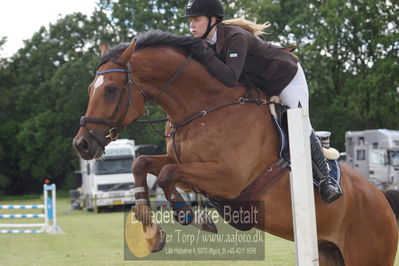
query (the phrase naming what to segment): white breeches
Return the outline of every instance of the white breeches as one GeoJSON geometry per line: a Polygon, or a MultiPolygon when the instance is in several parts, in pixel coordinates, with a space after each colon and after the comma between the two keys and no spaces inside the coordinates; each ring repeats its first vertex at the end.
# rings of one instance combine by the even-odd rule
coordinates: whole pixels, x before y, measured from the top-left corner
{"type": "MultiPolygon", "coordinates": [[[[299,103],[303,108],[305,108],[309,111],[309,96],[307,83],[304,72],[300,64],[298,62],[298,69],[296,74],[289,84],[285,87],[279,96],[281,100],[281,103],[287,106],[291,109],[298,108],[299,103]]],[[[308,131],[310,137],[312,130],[311,122],[308,116],[308,131]]]]}

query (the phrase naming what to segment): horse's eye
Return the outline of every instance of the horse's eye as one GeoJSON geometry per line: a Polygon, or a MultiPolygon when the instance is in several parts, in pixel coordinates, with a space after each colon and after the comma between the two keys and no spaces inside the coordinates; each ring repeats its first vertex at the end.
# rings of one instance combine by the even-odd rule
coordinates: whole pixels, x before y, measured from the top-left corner
{"type": "Polygon", "coordinates": [[[107,90],[108,93],[115,93],[117,89],[116,87],[110,86],[112,87],[108,87],[107,90]]]}

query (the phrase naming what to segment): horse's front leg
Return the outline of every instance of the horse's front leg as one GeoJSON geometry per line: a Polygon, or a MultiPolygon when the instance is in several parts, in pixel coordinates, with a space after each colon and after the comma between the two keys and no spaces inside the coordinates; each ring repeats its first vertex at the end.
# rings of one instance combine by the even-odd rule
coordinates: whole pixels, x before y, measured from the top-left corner
{"type": "Polygon", "coordinates": [[[201,229],[211,232],[217,232],[216,227],[206,214],[205,212],[193,212],[176,189],[176,183],[182,183],[196,188],[209,194],[229,199],[233,199],[239,195],[243,187],[242,180],[239,176],[232,173],[222,165],[212,162],[204,162],[204,163],[170,164],[163,167],[158,177],[158,184],[164,191],[166,198],[170,203],[175,214],[175,218],[180,224],[185,225],[192,224],[201,229]]]}
{"type": "Polygon", "coordinates": [[[165,234],[159,225],[153,223],[151,214],[152,214],[149,197],[149,191],[147,183],[147,173],[149,173],[158,176],[161,168],[165,165],[173,162],[169,156],[165,155],[158,155],[152,156],[146,155],[142,155],[135,160],[132,167],[135,183],[134,187],[135,195],[135,215],[138,220],[143,223],[143,229],[145,233],[145,237],[147,242],[147,246],[151,252],[161,251],[165,242],[165,234]]]}

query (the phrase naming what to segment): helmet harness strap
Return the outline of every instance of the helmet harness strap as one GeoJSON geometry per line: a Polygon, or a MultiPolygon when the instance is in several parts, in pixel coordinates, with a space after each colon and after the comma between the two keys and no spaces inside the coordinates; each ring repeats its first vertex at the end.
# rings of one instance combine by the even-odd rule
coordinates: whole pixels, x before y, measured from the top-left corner
{"type": "Polygon", "coordinates": [[[211,27],[211,23],[212,19],[211,21],[212,16],[210,15],[208,15],[208,24],[206,32],[201,36],[202,37],[200,38],[205,40],[208,35],[213,28],[218,24],[222,21],[218,18],[215,23],[211,27]]]}

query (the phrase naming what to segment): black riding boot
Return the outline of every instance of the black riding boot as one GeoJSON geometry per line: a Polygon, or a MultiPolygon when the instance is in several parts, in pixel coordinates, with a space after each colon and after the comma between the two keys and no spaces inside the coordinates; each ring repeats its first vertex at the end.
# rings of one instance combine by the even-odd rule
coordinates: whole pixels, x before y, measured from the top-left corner
{"type": "Polygon", "coordinates": [[[313,131],[310,137],[312,163],[313,169],[317,174],[319,178],[319,189],[320,195],[323,201],[327,204],[331,203],[337,199],[342,196],[342,192],[340,188],[332,179],[329,175],[328,165],[324,156],[323,150],[319,139],[313,131]]]}

